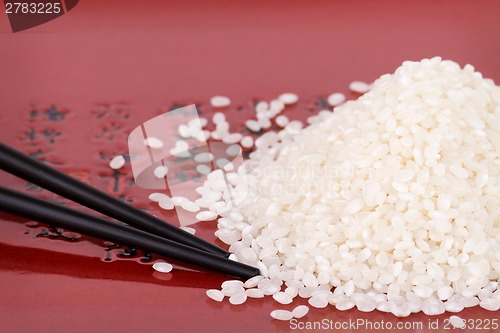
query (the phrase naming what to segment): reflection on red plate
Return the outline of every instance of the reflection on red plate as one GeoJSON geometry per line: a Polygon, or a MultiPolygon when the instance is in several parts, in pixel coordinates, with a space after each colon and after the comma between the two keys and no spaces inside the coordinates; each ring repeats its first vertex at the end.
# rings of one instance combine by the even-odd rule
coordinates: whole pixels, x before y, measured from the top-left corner
{"type": "MultiPolygon", "coordinates": [[[[484,1],[478,4],[468,1],[369,1],[347,2],[302,0],[283,2],[256,1],[245,3],[223,0],[208,2],[115,1],[82,1],[70,13],[47,24],[12,35],[5,16],[0,13],[0,40],[2,44],[0,116],[0,140],[49,163],[53,166],[175,224],[177,220],[173,214],[160,210],[146,198],[150,192],[132,185],[130,165],[113,172],[107,165],[112,156],[127,151],[127,134],[139,124],[177,105],[197,103],[203,117],[214,112],[207,104],[211,95],[228,95],[234,103],[225,113],[234,128],[241,128],[243,120],[251,117],[253,101],[263,99],[269,100],[286,91],[299,93],[299,104],[284,111],[290,118],[303,120],[324,107],[324,97],[335,91],[346,92],[350,80],[370,81],[384,73],[393,71],[404,60],[440,55],[463,64],[471,63],[487,77],[500,81],[500,1],[484,1]]],[[[135,256],[119,255],[125,250],[86,236],[70,240],[43,226],[5,214],[0,214],[0,332],[246,332],[291,331],[290,323],[273,321],[268,314],[275,308],[289,309],[305,301],[296,299],[291,306],[279,306],[271,299],[250,300],[242,306],[214,302],[206,298],[205,289],[218,288],[226,276],[177,265],[173,273],[161,274],[152,270],[151,262],[142,262],[143,252],[138,252],[135,256]]],[[[324,328],[363,319],[376,323],[422,323],[422,328],[407,331],[434,332],[444,330],[444,320],[452,314],[433,317],[418,314],[402,319],[378,312],[364,313],[355,310],[340,312],[330,308],[312,310],[301,322],[322,322],[324,328]]],[[[0,183],[49,200],[56,200],[78,209],[85,209],[4,173],[0,173],[0,183]]],[[[198,236],[223,246],[213,235],[215,222],[195,224],[198,236]]],[[[472,307],[459,315],[464,318],[496,318],[499,314],[472,307]]],[[[368,332],[367,326],[349,327],[340,331],[368,332]]]]}

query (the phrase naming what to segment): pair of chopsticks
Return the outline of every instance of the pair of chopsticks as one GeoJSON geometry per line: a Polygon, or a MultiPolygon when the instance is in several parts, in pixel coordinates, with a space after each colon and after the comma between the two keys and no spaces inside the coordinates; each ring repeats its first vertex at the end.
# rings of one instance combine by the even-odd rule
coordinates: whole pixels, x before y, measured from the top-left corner
{"type": "Polygon", "coordinates": [[[246,279],[260,274],[259,269],[228,259],[229,252],[123,202],[26,155],[0,142],[0,169],[40,186],[48,190],[136,228],[133,228],[49,202],[0,186],[0,210],[5,212],[90,236],[144,250],[184,262],[196,265],[230,275],[246,279]]]}

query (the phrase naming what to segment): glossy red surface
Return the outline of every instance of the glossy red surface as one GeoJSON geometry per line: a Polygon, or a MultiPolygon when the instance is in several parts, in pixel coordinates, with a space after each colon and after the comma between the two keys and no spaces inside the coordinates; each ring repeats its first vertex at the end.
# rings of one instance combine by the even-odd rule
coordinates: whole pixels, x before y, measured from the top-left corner
{"type": "MultiPolygon", "coordinates": [[[[297,92],[301,98],[299,105],[286,111],[293,119],[304,119],[316,110],[315,101],[335,91],[348,92],[347,85],[353,80],[371,81],[386,72],[391,72],[407,59],[416,60],[437,55],[465,64],[471,63],[486,76],[500,82],[500,1],[307,1],[303,0],[242,2],[221,0],[211,1],[82,1],[69,13],[44,25],[12,35],[5,15],[0,13],[0,127],[0,140],[28,153],[34,153],[56,167],[174,223],[175,217],[160,211],[147,200],[148,191],[130,185],[131,170],[127,164],[118,177],[107,166],[110,156],[126,151],[126,136],[135,126],[177,104],[199,103],[203,115],[212,112],[206,103],[217,93],[231,97],[234,107],[227,112],[234,127],[251,114],[251,104],[253,99],[270,99],[285,91],[297,92]]],[[[218,274],[179,267],[170,274],[155,273],[148,263],[141,263],[139,257],[119,258],[120,249],[112,249],[107,262],[107,246],[101,241],[84,236],[72,242],[62,238],[34,237],[45,228],[6,214],[0,214],[0,332],[284,332],[292,330],[289,323],[273,321],[268,315],[274,308],[289,308],[305,302],[297,300],[290,306],[279,306],[271,299],[251,300],[241,306],[232,306],[226,301],[220,304],[207,299],[204,290],[217,287],[227,278],[218,274]]],[[[430,318],[421,314],[402,319],[376,312],[366,314],[355,310],[340,312],[329,308],[311,311],[302,321],[319,321],[326,319],[341,322],[365,318],[374,322],[422,322],[424,332],[444,331],[443,322],[450,314],[430,318]],[[439,330],[428,323],[440,320],[439,330]]],[[[50,200],[57,197],[4,173],[0,173],[0,183],[50,200]]],[[[472,307],[461,314],[462,318],[499,318],[498,314],[472,307]]],[[[196,224],[197,235],[214,242],[215,223],[196,224]]],[[[334,331],[367,332],[361,328],[334,331]]]]}

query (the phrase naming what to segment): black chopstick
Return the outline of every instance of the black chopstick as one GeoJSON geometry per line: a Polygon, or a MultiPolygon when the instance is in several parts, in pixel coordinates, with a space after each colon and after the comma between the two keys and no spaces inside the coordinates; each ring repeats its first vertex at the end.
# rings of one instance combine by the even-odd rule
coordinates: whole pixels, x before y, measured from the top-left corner
{"type": "Polygon", "coordinates": [[[165,222],[145,212],[123,202],[91,186],[69,176],[12,148],[0,142],[0,168],[10,173],[83,205],[101,213],[153,234],[164,237],[173,241],[183,244],[227,258],[230,253],[219,247],[165,222]]]}
{"type": "Polygon", "coordinates": [[[34,220],[54,226],[71,230],[75,232],[152,252],[161,255],[184,262],[193,264],[230,275],[246,279],[260,274],[258,269],[232,260],[162,238],[146,232],[115,223],[62,206],[33,197],[4,187],[0,187],[0,210],[19,216],[34,220]]]}

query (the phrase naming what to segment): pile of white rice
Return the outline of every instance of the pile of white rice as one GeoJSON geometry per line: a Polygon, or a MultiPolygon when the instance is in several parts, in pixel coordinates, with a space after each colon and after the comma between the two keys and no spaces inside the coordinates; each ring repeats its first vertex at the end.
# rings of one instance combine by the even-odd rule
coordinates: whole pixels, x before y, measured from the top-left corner
{"type": "MultiPolygon", "coordinates": [[[[279,303],[288,304],[296,295],[307,299],[314,308],[332,305],[341,310],[357,307],[361,311],[379,310],[401,316],[422,311],[430,315],[459,311],[475,305],[494,311],[500,309],[500,232],[500,88],[467,65],[463,69],[456,63],[435,58],[415,62],[406,62],[391,75],[384,75],[374,83],[370,91],[355,101],[350,101],[336,108],[333,113],[322,113],[315,123],[303,129],[299,126],[265,134],[255,141],[256,149],[246,163],[246,190],[243,185],[243,170],[228,175],[235,187],[232,194],[223,193],[222,198],[245,197],[242,202],[221,214],[216,235],[229,245],[237,260],[260,268],[263,275],[242,286],[231,282],[222,294],[238,300],[272,294],[279,303]]],[[[207,194],[216,176],[213,172],[204,186],[207,194]]]]}

